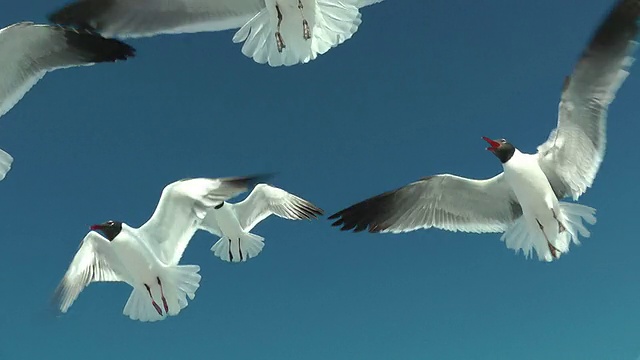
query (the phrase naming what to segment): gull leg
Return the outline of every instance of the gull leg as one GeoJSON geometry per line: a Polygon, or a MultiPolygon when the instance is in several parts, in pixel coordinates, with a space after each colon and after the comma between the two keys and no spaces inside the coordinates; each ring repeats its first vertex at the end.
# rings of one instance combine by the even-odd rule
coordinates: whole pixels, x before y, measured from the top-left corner
{"type": "Polygon", "coordinates": [[[243,255],[241,247],[241,240],[239,237],[238,242],[239,242],[238,245],[239,247],[240,261],[244,261],[243,259],[243,255]]]}
{"type": "Polygon", "coordinates": [[[280,54],[285,47],[286,49],[286,45],[284,43],[284,41],[280,32],[280,28],[282,20],[282,14],[278,5],[276,5],[277,17],[278,17],[277,30],[275,34],[276,40],[277,49],[280,54]]]}
{"type": "Polygon", "coordinates": [[[536,219],[537,224],[538,222],[539,227],[543,234],[550,250],[553,258],[556,259],[558,258],[557,253],[560,252],[556,247],[552,245],[548,239],[547,235],[544,232],[544,228],[542,224],[536,219]]]}
{"type": "Polygon", "coordinates": [[[228,241],[229,245],[229,247],[228,254],[229,252],[230,261],[233,262],[233,256],[231,248],[231,240],[230,237],[228,241]]]}
{"type": "Polygon", "coordinates": [[[555,211],[552,209],[551,209],[554,219],[558,222],[559,228],[559,233],[561,233],[565,231],[566,230],[565,226],[561,223],[556,215],[555,211]]]}
{"type": "Polygon", "coordinates": [[[159,277],[157,277],[157,281],[161,291],[161,296],[165,312],[166,314],[169,311],[168,306],[166,299],[164,295],[161,281],[159,277]]]}
{"type": "Polygon", "coordinates": [[[298,0],[298,8],[300,11],[303,21],[303,38],[308,41],[311,37],[310,33],[310,29],[307,21],[304,17],[302,0],[298,0]]]}
{"type": "Polygon", "coordinates": [[[147,284],[144,284],[145,287],[152,301],[152,304],[159,315],[162,316],[162,311],[161,309],[155,301],[152,296],[150,288],[147,284]]]}

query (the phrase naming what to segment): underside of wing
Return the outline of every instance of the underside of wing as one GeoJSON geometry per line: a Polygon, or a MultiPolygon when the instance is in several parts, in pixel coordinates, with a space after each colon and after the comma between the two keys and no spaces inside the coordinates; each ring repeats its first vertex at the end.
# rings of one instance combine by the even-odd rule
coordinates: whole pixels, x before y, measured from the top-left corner
{"type": "Polygon", "coordinates": [[[311,220],[324,213],[322,209],[319,208],[310,202],[276,187],[265,184],[258,184],[246,199],[239,203],[232,205],[241,224],[245,231],[249,231],[265,218],[273,214],[286,219],[295,220],[311,220]]]}
{"type": "Polygon", "coordinates": [[[240,27],[266,6],[263,0],[174,0],[170,1],[160,0],[79,0],[71,3],[49,16],[50,21],[54,23],[92,29],[97,31],[107,36],[132,37],[143,37],[161,34],[191,33],[206,31],[218,31],[236,28],[240,27]]]}
{"type": "Polygon", "coordinates": [[[165,187],[155,210],[150,219],[138,229],[146,238],[155,239],[160,245],[162,258],[168,264],[177,264],[193,235],[207,214],[208,209],[217,205],[247,190],[261,179],[265,178],[264,174],[255,176],[220,178],[214,179],[205,178],[185,179],[170,184],[165,187]]]}
{"type": "Polygon", "coordinates": [[[488,180],[473,180],[447,174],[428,177],[400,188],[370,198],[345,209],[329,217],[336,220],[332,225],[341,227],[342,231],[351,230],[357,232],[365,230],[372,232],[405,232],[433,227],[445,230],[481,233],[488,232],[502,232],[523,213],[514,195],[501,174],[488,180]]]}
{"type": "Polygon", "coordinates": [[[111,254],[111,250],[109,246],[109,242],[97,233],[92,231],[86,235],[82,242],[80,247],[54,294],[54,300],[59,306],[61,312],[66,313],[69,308],[77,298],[84,288],[92,282],[124,281],[123,275],[116,271],[113,263],[116,259],[111,254]]]}
{"type": "Polygon", "coordinates": [[[598,28],[576,66],[572,75],[566,79],[559,107],[558,126],[552,132],[548,140],[538,148],[540,164],[559,198],[571,195],[575,200],[592,185],[604,156],[606,140],[607,111],[618,90],[628,75],[628,70],[634,61],[631,55],[637,46],[638,22],[640,15],[640,2],[636,0],[622,0],[617,3],[598,28]]]}
{"type": "Polygon", "coordinates": [[[15,24],[0,30],[0,64],[2,68],[0,75],[0,117],[6,113],[49,71],[67,67],[87,65],[99,62],[112,62],[118,60],[123,60],[134,55],[134,49],[128,45],[116,40],[104,38],[98,35],[83,31],[62,28],[58,26],[39,25],[27,22],[15,24]]]}

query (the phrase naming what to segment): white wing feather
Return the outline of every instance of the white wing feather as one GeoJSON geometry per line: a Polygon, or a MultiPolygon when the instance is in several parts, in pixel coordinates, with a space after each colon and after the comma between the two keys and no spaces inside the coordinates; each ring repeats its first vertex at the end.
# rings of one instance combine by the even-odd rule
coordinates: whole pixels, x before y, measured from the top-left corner
{"type": "Polygon", "coordinates": [[[144,37],[162,34],[193,33],[207,31],[218,31],[239,28],[265,7],[265,0],[104,0],[80,0],[68,5],[48,17],[52,22],[60,24],[90,27],[106,36],[133,37],[144,37]]]}
{"type": "Polygon", "coordinates": [[[367,229],[371,232],[406,232],[434,227],[445,230],[480,233],[505,231],[514,221],[522,215],[522,210],[513,192],[501,174],[486,180],[474,180],[448,174],[427,177],[427,178],[365,200],[330,216],[329,219],[338,219],[331,225],[342,226],[341,230],[353,230],[357,232],[367,229]]]}
{"type": "Polygon", "coordinates": [[[248,232],[260,222],[272,214],[276,215],[283,218],[293,220],[311,219],[319,215],[323,214],[323,211],[308,201],[287,192],[279,188],[264,184],[258,184],[246,199],[236,204],[230,204],[236,213],[236,215],[244,231],[248,232]]]}
{"type": "Polygon", "coordinates": [[[579,61],[571,77],[566,79],[559,106],[558,123],[557,128],[552,131],[547,141],[538,147],[539,162],[558,197],[572,196],[575,201],[592,185],[604,156],[606,141],[607,110],[618,90],[628,75],[628,69],[634,61],[629,55],[635,50],[637,44],[635,40],[638,33],[638,19],[640,15],[640,3],[636,0],[619,1],[600,26],[579,61]]]}
{"type": "Polygon", "coordinates": [[[59,305],[61,312],[66,313],[68,309],[73,303],[86,286],[93,282],[102,282],[125,281],[125,275],[121,266],[119,266],[119,262],[114,254],[109,241],[96,232],[91,231],[84,238],[66,273],[57,288],[54,296],[59,305]]]}
{"type": "Polygon", "coordinates": [[[164,188],[156,209],[150,219],[138,229],[144,239],[153,239],[160,244],[160,257],[168,266],[177,264],[193,235],[206,215],[208,208],[215,206],[243,192],[247,191],[249,186],[255,182],[256,177],[240,177],[238,178],[222,178],[216,179],[198,178],[178,181],[168,185],[164,188]]]}

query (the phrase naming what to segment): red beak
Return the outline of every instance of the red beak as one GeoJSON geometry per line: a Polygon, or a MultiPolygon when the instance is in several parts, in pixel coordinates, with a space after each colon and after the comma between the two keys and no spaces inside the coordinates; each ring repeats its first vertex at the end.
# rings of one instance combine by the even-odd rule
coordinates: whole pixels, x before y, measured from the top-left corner
{"type": "Polygon", "coordinates": [[[100,225],[93,225],[89,228],[94,231],[97,230],[99,230],[103,227],[100,225]]]}
{"type": "Polygon", "coordinates": [[[501,145],[500,143],[493,140],[487,137],[482,137],[484,140],[488,142],[491,146],[487,148],[487,150],[492,151],[500,147],[501,145]]]}

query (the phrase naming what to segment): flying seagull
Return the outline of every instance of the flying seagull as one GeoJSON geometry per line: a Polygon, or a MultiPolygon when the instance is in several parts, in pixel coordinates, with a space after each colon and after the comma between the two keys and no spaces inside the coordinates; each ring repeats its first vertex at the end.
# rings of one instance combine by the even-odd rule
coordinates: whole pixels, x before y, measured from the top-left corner
{"type": "Polygon", "coordinates": [[[240,262],[256,256],[260,253],[264,245],[264,238],[250,232],[256,225],[269,216],[273,214],[285,219],[294,220],[313,219],[323,214],[323,210],[317,207],[310,202],[276,187],[265,184],[258,184],[246,199],[241,202],[234,204],[224,202],[208,210],[207,215],[199,227],[221,238],[210,248],[215,256],[230,262],[240,262]]]}
{"type": "Polygon", "coordinates": [[[193,33],[239,29],[233,38],[234,43],[243,43],[242,53],[261,64],[267,63],[272,66],[291,65],[308,62],[352,37],[361,23],[360,8],[383,0],[171,0],[77,0],[50,15],[49,20],[55,24],[71,25],[98,31],[105,36],[134,37],[145,37],[163,34],[193,33]]]}
{"type": "Polygon", "coordinates": [[[547,141],[538,147],[536,154],[523,153],[506,139],[494,140],[484,137],[489,144],[488,148],[502,163],[503,173],[486,180],[469,179],[449,174],[430,176],[395,190],[365,200],[328,217],[336,220],[332,226],[342,226],[341,230],[400,233],[433,227],[451,231],[504,233],[501,238],[509,249],[520,250],[528,257],[534,248],[540,261],[551,261],[569,250],[570,241],[579,244],[578,234],[586,237],[590,235],[582,221],[595,224],[595,209],[575,203],[559,202],[567,196],[576,200],[591,186],[604,156],[606,140],[606,120],[608,107],[627,75],[633,60],[630,56],[635,49],[640,13],[640,0],[621,0],[616,4],[597,30],[577,64],[571,76],[566,78],[560,101],[557,128],[552,131],[547,141]]]}
{"type": "MultiPolygon", "coordinates": [[[[113,62],[133,57],[135,50],[128,45],[117,40],[109,39],[85,30],[78,30],[56,26],[35,24],[31,22],[22,22],[11,25],[0,30],[0,101],[0,116],[6,114],[47,72],[63,68],[87,65],[102,62],[113,62]]],[[[11,166],[13,158],[3,150],[0,154],[0,180],[4,178],[11,166]]]]}
{"type": "Polygon", "coordinates": [[[188,305],[187,297],[193,301],[200,282],[199,265],[178,265],[184,251],[209,209],[246,190],[266,177],[262,176],[243,177],[210,179],[200,178],[182,180],[166,185],[151,219],[137,229],[122,222],[110,220],[104,223],[91,226],[91,231],[86,235],[62,280],[56,290],[54,298],[62,313],[66,313],[83,289],[92,282],[124,282],[132,286],[133,290],[122,313],[134,320],[147,321],[161,320],[170,315],[176,315],[188,305]]]}

